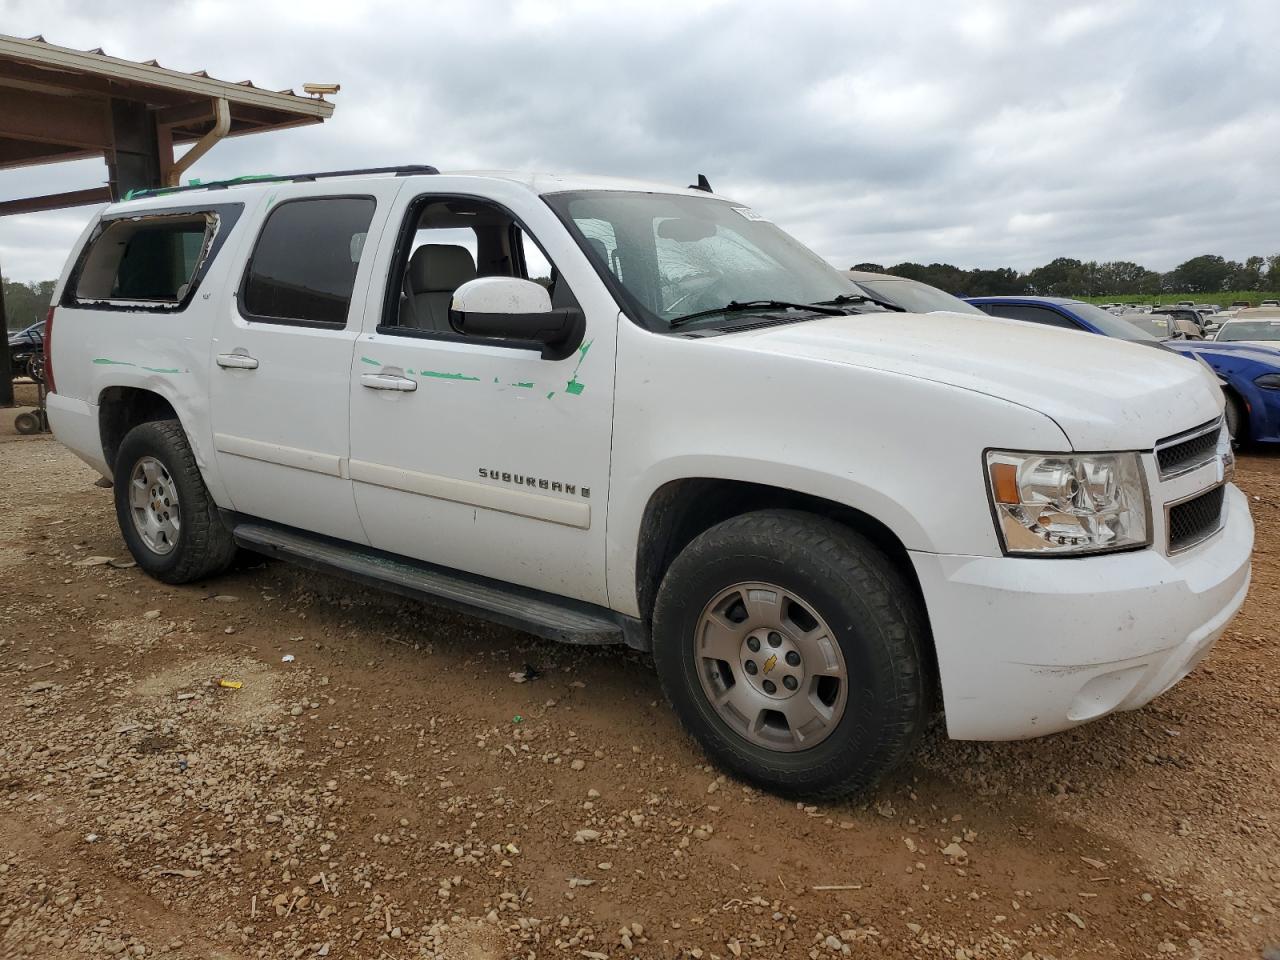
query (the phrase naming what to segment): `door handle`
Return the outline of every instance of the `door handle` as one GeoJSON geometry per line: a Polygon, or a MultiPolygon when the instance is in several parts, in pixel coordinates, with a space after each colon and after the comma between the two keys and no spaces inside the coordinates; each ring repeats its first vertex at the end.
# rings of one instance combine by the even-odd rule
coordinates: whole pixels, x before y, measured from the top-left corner
{"type": "Polygon", "coordinates": [[[417,382],[406,377],[391,374],[373,373],[361,374],[360,379],[363,386],[373,389],[409,392],[416,391],[417,387],[417,382]]]}
{"type": "Polygon", "coordinates": [[[217,354],[216,359],[217,365],[223,368],[252,370],[258,368],[260,362],[255,358],[241,353],[217,354]]]}

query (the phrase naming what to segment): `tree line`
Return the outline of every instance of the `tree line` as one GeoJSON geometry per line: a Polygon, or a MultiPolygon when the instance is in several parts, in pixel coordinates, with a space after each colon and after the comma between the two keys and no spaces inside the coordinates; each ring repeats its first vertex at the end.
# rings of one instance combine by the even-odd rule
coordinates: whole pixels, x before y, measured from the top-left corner
{"type": "Polygon", "coordinates": [[[3,292],[4,308],[8,330],[15,331],[25,328],[46,316],[55,283],[54,280],[24,283],[3,279],[3,292]]]}
{"type": "Polygon", "coordinates": [[[1195,257],[1166,272],[1153,271],[1131,261],[1087,262],[1061,257],[1026,272],[1005,268],[967,270],[949,264],[905,262],[886,267],[875,263],[858,263],[850,269],[893,274],[927,283],[959,296],[1036,295],[1044,296],[1099,297],[1142,294],[1153,297],[1173,293],[1192,293],[1210,297],[1222,291],[1280,291],[1280,255],[1248,257],[1243,263],[1208,254],[1195,257]]]}

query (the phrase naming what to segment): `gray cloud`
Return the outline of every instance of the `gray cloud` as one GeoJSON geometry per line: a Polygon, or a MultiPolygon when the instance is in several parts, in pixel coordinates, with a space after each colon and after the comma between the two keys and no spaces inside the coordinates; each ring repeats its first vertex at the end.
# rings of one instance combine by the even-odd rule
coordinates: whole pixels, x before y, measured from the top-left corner
{"type": "MultiPolygon", "coordinates": [[[[1266,0],[1229,0],[1197,10],[1160,1],[915,3],[585,2],[581,0],[351,4],[144,4],[122,19],[95,2],[3,0],[5,30],[82,48],[102,45],[113,54],[275,87],[317,80],[342,82],[334,119],[320,127],[229,141],[192,170],[198,177],[426,161],[445,168],[518,168],[628,175],[683,184],[705,171],[717,189],[764,212],[835,263],[916,261],[1028,268],[1057,256],[1137,260],[1160,270],[1210,250],[1235,258],[1278,251],[1280,114],[1269,103],[1280,76],[1273,40],[1280,27],[1280,8],[1266,0]]],[[[0,220],[0,265],[14,278],[35,279],[55,274],[87,213],[70,211],[0,220]]],[[[101,183],[104,166],[89,162],[0,174],[0,196],[24,195],[101,183]]]]}

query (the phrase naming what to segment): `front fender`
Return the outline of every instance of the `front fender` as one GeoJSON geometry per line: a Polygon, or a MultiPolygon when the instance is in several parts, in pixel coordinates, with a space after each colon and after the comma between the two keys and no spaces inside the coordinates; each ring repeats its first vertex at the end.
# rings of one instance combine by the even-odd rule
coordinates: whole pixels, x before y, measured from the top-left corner
{"type": "Polygon", "coordinates": [[[704,478],[742,481],[805,494],[861,511],[888,527],[909,551],[999,556],[1000,550],[988,504],[982,457],[986,448],[1070,450],[1069,441],[1054,421],[1039,412],[988,394],[892,372],[734,348],[729,337],[720,342],[659,336],[621,324],[607,541],[608,591],[613,608],[638,616],[637,561],[646,507],[656,491],[673,480],[704,478]]]}

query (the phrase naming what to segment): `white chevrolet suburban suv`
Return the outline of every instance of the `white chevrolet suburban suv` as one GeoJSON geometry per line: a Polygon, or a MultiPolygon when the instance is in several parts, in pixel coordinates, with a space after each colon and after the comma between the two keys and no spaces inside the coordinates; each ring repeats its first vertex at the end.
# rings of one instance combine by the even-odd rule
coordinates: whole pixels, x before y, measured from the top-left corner
{"type": "Polygon", "coordinates": [[[215,576],[242,546],[574,644],[621,642],[652,651],[662,685],[684,724],[720,764],[777,792],[827,796],[865,786],[909,752],[939,701],[952,738],[1031,738],[1144,704],[1186,676],[1222,632],[1247,595],[1253,528],[1222,422],[1222,391],[1200,364],[1129,343],[969,314],[907,314],[869,300],[846,278],[755,211],[709,191],[594,179],[404,167],[222,182],[151,193],[106,207],[89,223],[60,278],[49,318],[49,418],[59,439],[113,484],[120,531],[140,567],[169,584],[215,576]]]}

